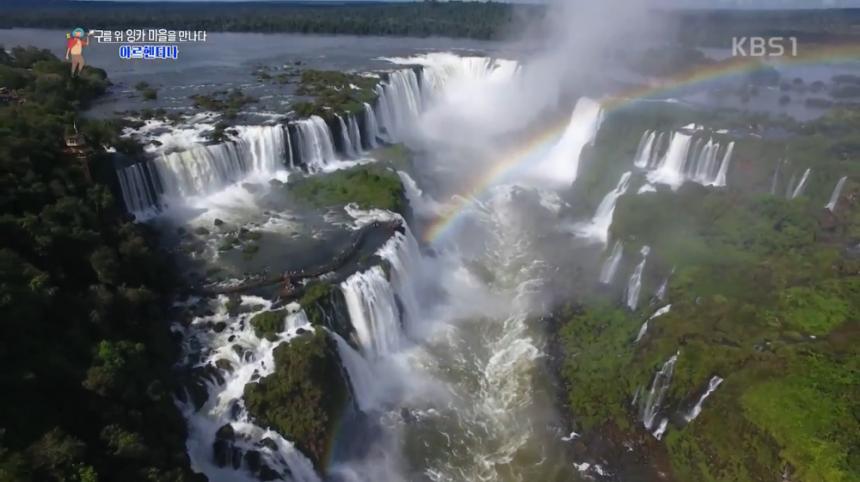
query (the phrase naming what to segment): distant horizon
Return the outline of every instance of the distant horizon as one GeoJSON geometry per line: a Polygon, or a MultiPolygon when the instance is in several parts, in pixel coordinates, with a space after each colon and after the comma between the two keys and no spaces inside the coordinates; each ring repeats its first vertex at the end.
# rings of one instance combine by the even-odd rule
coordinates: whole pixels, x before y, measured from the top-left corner
{"type": "MultiPolygon", "coordinates": [[[[860,0],[820,0],[813,2],[805,0],[659,0],[652,2],[652,7],[661,8],[708,10],[765,10],[769,11],[790,10],[849,9],[860,9],[860,0]],[[812,5],[808,3],[818,3],[812,5]]],[[[263,3],[304,4],[328,4],[332,5],[345,4],[414,3],[423,3],[427,0],[42,0],[46,3],[96,2],[111,3],[263,3]]],[[[549,4],[552,0],[493,0],[493,3],[524,4],[536,5],[549,4]]],[[[441,1],[438,3],[486,3],[486,0],[455,0],[453,1],[441,1]]],[[[42,3],[38,0],[25,3],[42,3]]]]}

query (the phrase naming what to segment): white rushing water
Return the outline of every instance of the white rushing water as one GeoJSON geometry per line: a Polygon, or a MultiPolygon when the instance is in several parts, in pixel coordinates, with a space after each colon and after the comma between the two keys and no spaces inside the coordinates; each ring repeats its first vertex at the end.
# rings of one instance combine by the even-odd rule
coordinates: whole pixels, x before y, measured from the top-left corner
{"type": "Polygon", "coordinates": [[[401,336],[400,315],[397,309],[393,290],[381,267],[375,266],[367,271],[354,274],[340,285],[348,308],[351,322],[355,330],[363,352],[367,357],[384,355],[393,352],[399,348],[401,336]]]}
{"type": "Polygon", "coordinates": [[[377,122],[377,117],[371,105],[367,103],[363,103],[364,109],[363,111],[367,144],[368,148],[373,149],[377,147],[380,134],[377,122]]]}
{"type": "Polygon", "coordinates": [[[611,252],[602,265],[599,278],[600,283],[608,285],[612,283],[619,266],[623,253],[623,245],[620,241],[616,241],[611,252]]]}
{"type": "Polygon", "coordinates": [[[602,108],[599,103],[587,97],[583,97],[578,100],[567,127],[558,143],[551,149],[548,155],[531,169],[528,175],[542,186],[570,186],[577,178],[582,151],[585,147],[593,142],[601,123],[602,117],[602,108]]]}
{"type": "Polygon", "coordinates": [[[304,313],[295,306],[285,317],[284,330],[278,334],[274,341],[258,338],[248,321],[253,315],[269,309],[272,303],[262,298],[247,296],[241,297],[241,304],[246,307],[257,307],[258,311],[252,311],[234,318],[229,317],[226,308],[227,298],[222,296],[213,302],[215,310],[213,315],[196,317],[188,328],[180,328],[185,334],[185,357],[193,357],[197,350],[202,348],[202,360],[196,365],[202,367],[225,363],[231,367],[227,370],[217,370],[220,376],[206,379],[208,398],[199,410],[191,402],[183,403],[182,408],[188,421],[187,447],[193,469],[204,472],[214,482],[249,482],[259,480],[251,474],[243,455],[253,450],[258,452],[265,464],[280,474],[290,474],[291,479],[297,482],[320,482],[310,461],[279,433],[255,425],[250,421],[241,399],[245,386],[257,377],[265,377],[274,371],[273,351],[280,345],[288,342],[298,334],[299,330],[313,330],[304,313]],[[230,457],[222,467],[213,460],[213,443],[216,439],[216,431],[229,424],[236,436],[227,442],[226,453],[239,455],[230,457]],[[225,328],[219,332],[212,331],[211,326],[215,323],[225,323],[225,328]]]}
{"type": "Polygon", "coordinates": [[[628,171],[621,175],[621,177],[615,188],[607,193],[599,204],[593,217],[589,222],[580,224],[574,226],[574,231],[577,235],[592,239],[606,245],[608,240],[610,227],[612,223],[613,215],[618,198],[625,194],[628,190],[632,173],[628,171]]]}
{"type": "Polygon", "coordinates": [[[687,130],[671,133],[664,154],[660,155],[663,151],[664,133],[657,135],[652,131],[647,131],[643,134],[633,163],[637,168],[649,170],[647,176],[650,183],[669,185],[672,189],[676,189],[685,182],[695,182],[705,186],[725,187],[734,149],[734,142],[729,142],[724,149],[721,143],[711,138],[705,139],[687,130]]]}
{"type": "Polygon", "coordinates": [[[828,202],[825,206],[825,208],[832,212],[834,211],[838,203],[842,191],[847,180],[847,176],[842,176],[837,182],[832,193],[828,202]]]}
{"type": "Polygon", "coordinates": [[[642,277],[648,255],[650,252],[650,247],[644,245],[641,251],[642,259],[638,265],[635,268],[629,279],[626,292],[626,304],[630,310],[635,311],[638,305],[638,302],[641,289],[642,277]]]}
{"type": "Polygon", "coordinates": [[[297,137],[296,141],[300,155],[302,161],[310,172],[316,172],[324,170],[325,166],[336,159],[333,143],[333,137],[331,131],[323,119],[318,116],[311,116],[310,118],[296,121],[297,137]]]}
{"type": "Polygon", "coordinates": [[[644,322],[640,328],[634,343],[638,343],[644,336],[647,332],[649,326],[649,322],[654,319],[664,315],[668,313],[671,309],[671,303],[659,309],[644,322]]]}
{"type": "Polygon", "coordinates": [[[709,381],[708,387],[704,393],[699,398],[690,411],[690,412],[684,415],[685,421],[689,423],[699,416],[702,410],[704,401],[716,390],[724,380],[720,377],[715,375],[709,381]]]}
{"type": "Polygon", "coordinates": [[[790,199],[794,199],[803,194],[805,188],[812,170],[808,167],[804,172],[800,180],[791,192],[790,199]]]}
{"type": "Polygon", "coordinates": [[[422,108],[422,96],[417,75],[413,69],[401,69],[389,73],[387,81],[379,83],[377,87],[378,103],[377,120],[379,128],[388,142],[399,142],[406,139],[415,127],[418,116],[422,108]]]}
{"type": "Polygon", "coordinates": [[[679,354],[680,353],[676,353],[665,362],[655,375],[647,393],[643,398],[641,413],[641,418],[644,428],[650,431],[654,426],[655,419],[659,415],[662,403],[669,388],[674,370],[679,354]]]}
{"type": "Polygon", "coordinates": [[[353,143],[347,124],[342,116],[336,115],[339,124],[339,128],[343,153],[345,155],[348,157],[355,157],[357,153],[355,145],[353,143]]]}

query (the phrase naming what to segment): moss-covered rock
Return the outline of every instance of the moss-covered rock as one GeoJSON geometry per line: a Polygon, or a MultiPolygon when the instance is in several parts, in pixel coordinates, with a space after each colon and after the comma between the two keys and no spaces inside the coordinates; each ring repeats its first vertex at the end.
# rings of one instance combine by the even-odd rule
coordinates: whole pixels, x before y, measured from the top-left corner
{"type": "Polygon", "coordinates": [[[327,71],[310,69],[302,72],[297,94],[312,97],[314,101],[297,103],[292,106],[297,116],[306,117],[313,115],[329,118],[336,114],[357,114],[363,112],[363,103],[373,103],[377,96],[375,89],[380,79],[376,77],[365,76],[337,71],[327,71]]]}
{"type": "Polygon", "coordinates": [[[310,458],[318,469],[324,470],[339,415],[348,402],[348,390],[347,383],[342,374],[336,343],[325,330],[318,329],[313,332],[307,332],[276,348],[274,353],[275,372],[257,382],[245,386],[244,399],[250,415],[261,425],[273,428],[289,440],[293,441],[300,450],[310,458]]]}
{"type": "Polygon", "coordinates": [[[363,209],[385,209],[405,215],[408,210],[408,204],[403,186],[397,173],[382,166],[371,164],[367,164],[348,169],[290,180],[286,187],[287,195],[296,202],[316,208],[339,206],[354,203],[363,209]]]}
{"type": "Polygon", "coordinates": [[[250,322],[255,331],[255,333],[258,337],[268,339],[272,341],[276,340],[279,334],[283,332],[285,327],[285,320],[287,313],[285,309],[279,309],[281,310],[267,311],[258,314],[251,318],[250,322]]]}

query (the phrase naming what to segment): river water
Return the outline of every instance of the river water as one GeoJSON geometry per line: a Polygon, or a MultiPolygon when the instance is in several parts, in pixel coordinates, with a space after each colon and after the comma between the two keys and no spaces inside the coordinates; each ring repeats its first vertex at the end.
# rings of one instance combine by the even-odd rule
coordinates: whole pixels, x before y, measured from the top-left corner
{"type": "MultiPolygon", "coordinates": [[[[375,252],[392,266],[388,278],[381,269],[364,267],[338,278],[358,340],[339,342],[339,352],[353,386],[357,409],[344,418],[336,439],[327,481],[565,481],[582,479],[548,371],[546,328],[540,320],[560,294],[570,295],[572,286],[595,284],[612,209],[604,205],[590,225],[601,227],[594,239],[573,236],[561,223],[570,187],[584,169],[579,159],[594,141],[604,115],[599,105],[574,89],[546,100],[523,82],[530,79],[523,55],[501,44],[460,40],[245,34],[210,34],[206,44],[187,46],[176,62],[120,61],[113,46],[95,45],[86,52],[90,63],[105,68],[116,86],[89,114],[100,115],[144,107],[187,108],[189,94],[239,87],[263,101],[249,110],[284,115],[295,97],[290,87],[257,81],[251,73],[258,65],[296,65],[343,70],[403,70],[384,98],[390,108],[375,106],[372,114],[383,125],[388,113],[408,122],[400,139],[416,152],[411,175],[403,174],[415,218],[404,232],[381,244],[375,252]],[[528,142],[528,149],[513,149],[513,139],[529,131],[554,132],[550,142],[528,142]],[[135,96],[132,86],[144,80],[159,88],[159,101],[149,105],[135,96]],[[425,67],[418,91],[407,77],[416,63],[425,67]],[[400,109],[408,101],[418,105],[411,114],[400,109]],[[510,58],[504,62],[487,59],[487,55],[510,58]]],[[[176,180],[171,206],[155,212],[149,220],[191,258],[198,276],[229,283],[249,274],[277,273],[325,261],[354,229],[373,221],[392,221],[394,214],[347,209],[308,213],[276,199],[280,182],[299,173],[285,165],[284,133],[274,126],[243,129],[245,151],[214,150],[162,158],[162,177],[176,180]],[[259,234],[260,253],[248,258],[218,247],[230,233],[242,229],[259,234]],[[216,176],[212,163],[251,163],[257,164],[239,183],[232,176],[216,176]],[[199,238],[186,246],[189,231],[199,238]]],[[[273,371],[272,350],[309,327],[303,313],[291,305],[285,331],[274,341],[258,339],[249,326],[248,318],[277,304],[276,294],[263,291],[241,297],[242,313],[230,313],[225,296],[186,299],[177,308],[194,314],[186,324],[176,324],[184,339],[187,367],[228,366],[206,383],[207,398],[201,409],[182,403],[190,428],[188,447],[193,466],[216,481],[253,480],[246,461],[235,467],[214,462],[212,443],[219,428],[228,423],[242,436],[236,448],[262,451],[266,462],[288,480],[319,481],[309,462],[287,439],[253,423],[243,409],[243,386],[273,371]]],[[[62,55],[64,32],[37,30],[0,31],[0,44],[36,44],[62,55]]],[[[373,160],[378,151],[368,149],[357,155],[330,154],[323,168],[330,170],[373,160]]]]}

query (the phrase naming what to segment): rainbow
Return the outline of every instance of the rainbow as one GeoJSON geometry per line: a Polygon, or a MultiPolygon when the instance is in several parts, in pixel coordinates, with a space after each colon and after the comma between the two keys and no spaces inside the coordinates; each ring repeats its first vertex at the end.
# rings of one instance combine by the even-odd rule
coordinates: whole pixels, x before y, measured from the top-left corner
{"type": "MultiPolygon", "coordinates": [[[[433,242],[444,237],[464,215],[472,201],[481,198],[491,186],[504,182],[543,157],[560,139],[568,125],[570,119],[562,119],[550,124],[528,138],[505,156],[494,162],[490,168],[470,182],[468,188],[458,196],[454,196],[443,212],[426,229],[424,239],[428,242],[433,242]]],[[[617,93],[600,101],[604,114],[621,109],[640,100],[668,94],[705,83],[748,74],[770,66],[759,57],[738,57],[690,69],[656,84],[641,86],[617,93]]],[[[804,48],[799,48],[797,56],[781,57],[777,63],[781,65],[809,65],[858,61],[860,57],[860,44],[854,43],[804,48]]]]}

